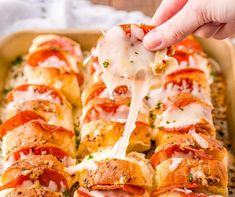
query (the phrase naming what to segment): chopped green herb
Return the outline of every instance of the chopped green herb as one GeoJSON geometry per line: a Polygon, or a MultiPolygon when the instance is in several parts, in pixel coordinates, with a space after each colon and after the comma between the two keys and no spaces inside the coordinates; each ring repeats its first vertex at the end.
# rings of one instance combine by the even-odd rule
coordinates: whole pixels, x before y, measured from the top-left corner
{"type": "Polygon", "coordinates": [[[156,109],[160,109],[162,104],[160,101],[159,101],[156,106],[156,109]]]}
{"type": "Polygon", "coordinates": [[[164,127],[163,126],[159,126],[158,129],[163,129],[164,127]]]}
{"type": "Polygon", "coordinates": [[[63,193],[63,196],[65,197],[69,197],[70,195],[70,194],[69,190],[65,190],[63,193]]]}
{"type": "Polygon", "coordinates": [[[193,174],[191,173],[189,173],[188,177],[188,181],[191,182],[193,182],[193,174]]]}
{"type": "Polygon", "coordinates": [[[154,126],[156,125],[152,124],[149,126],[153,129],[156,127],[154,126]]]}
{"type": "Polygon", "coordinates": [[[92,154],[91,153],[88,157],[88,160],[94,158],[92,154]]]}
{"type": "Polygon", "coordinates": [[[170,122],[168,121],[165,123],[170,124],[170,122]]]}
{"type": "Polygon", "coordinates": [[[130,60],[130,63],[134,63],[134,61],[132,60],[130,60]]]}
{"type": "Polygon", "coordinates": [[[154,120],[156,119],[156,114],[154,114],[151,110],[149,113],[150,118],[154,120]]]}
{"type": "Polygon", "coordinates": [[[213,70],[210,72],[210,75],[215,77],[216,75],[217,77],[217,71],[213,70]]]}
{"type": "Polygon", "coordinates": [[[3,94],[5,94],[5,95],[9,93],[12,89],[13,88],[8,88],[10,89],[5,89],[3,90],[3,94]]]}
{"type": "Polygon", "coordinates": [[[14,61],[13,60],[12,65],[17,66],[18,66],[22,63],[23,59],[22,56],[17,56],[19,57],[16,57],[14,61]]]}
{"type": "Polygon", "coordinates": [[[106,68],[109,66],[109,61],[107,60],[106,59],[103,63],[103,67],[106,68]]]}
{"type": "Polygon", "coordinates": [[[136,51],[133,53],[138,54],[140,54],[136,51]]]}

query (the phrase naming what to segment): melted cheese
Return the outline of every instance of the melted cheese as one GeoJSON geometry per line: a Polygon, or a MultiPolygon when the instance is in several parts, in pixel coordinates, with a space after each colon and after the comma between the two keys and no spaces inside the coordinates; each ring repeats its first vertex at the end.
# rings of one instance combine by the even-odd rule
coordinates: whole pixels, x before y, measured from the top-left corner
{"type": "Polygon", "coordinates": [[[189,134],[191,134],[195,141],[199,144],[201,148],[207,149],[209,146],[208,142],[202,137],[198,134],[194,131],[196,130],[191,130],[190,129],[189,134]]]}
{"type": "Polygon", "coordinates": [[[135,128],[135,124],[139,111],[141,107],[144,96],[147,95],[148,89],[152,74],[150,64],[154,61],[155,53],[146,50],[142,43],[142,40],[144,36],[144,33],[142,29],[135,25],[131,25],[131,33],[129,38],[120,26],[113,27],[109,30],[103,39],[102,39],[97,48],[98,54],[99,64],[105,66],[104,71],[102,78],[111,96],[115,88],[121,85],[125,85],[129,88],[132,93],[132,96],[130,109],[123,134],[112,149],[111,158],[119,158],[123,159],[125,156],[130,137],[132,132],[135,128]]]}
{"type": "Polygon", "coordinates": [[[182,83],[182,87],[180,87],[171,83],[170,83],[165,87],[167,88],[153,88],[149,93],[147,103],[150,108],[152,108],[156,106],[159,102],[163,103],[167,103],[170,99],[180,93],[190,93],[194,96],[208,103],[209,104],[211,104],[211,99],[209,94],[194,81],[192,90],[188,88],[186,81],[183,81],[182,83]]]}
{"type": "Polygon", "coordinates": [[[167,128],[178,127],[184,127],[184,126],[196,124],[196,123],[201,122],[202,119],[206,120],[208,123],[213,124],[211,110],[209,107],[202,106],[201,104],[196,103],[192,103],[190,104],[185,106],[181,108],[170,107],[160,115],[158,119],[156,121],[155,125],[160,125],[158,126],[167,128]]]}
{"type": "Polygon", "coordinates": [[[9,194],[15,189],[11,188],[9,189],[7,189],[0,191],[0,195],[1,197],[5,197],[9,194]]]}
{"type": "Polygon", "coordinates": [[[179,165],[184,159],[182,158],[172,158],[171,160],[172,162],[169,168],[170,171],[173,171],[177,169],[179,165]]]}
{"type": "Polygon", "coordinates": [[[56,102],[60,104],[60,100],[56,97],[55,99],[51,94],[53,92],[49,91],[44,93],[41,93],[35,92],[35,90],[33,86],[29,86],[27,90],[28,91],[13,91],[13,97],[15,98],[14,102],[19,103],[23,103],[21,102],[36,100],[38,99],[51,101],[52,102],[56,102]]]}

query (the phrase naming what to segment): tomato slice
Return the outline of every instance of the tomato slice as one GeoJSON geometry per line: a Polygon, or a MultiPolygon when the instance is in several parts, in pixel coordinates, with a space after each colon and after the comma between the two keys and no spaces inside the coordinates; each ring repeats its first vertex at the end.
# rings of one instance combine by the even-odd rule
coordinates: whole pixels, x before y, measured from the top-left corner
{"type": "Polygon", "coordinates": [[[56,38],[54,38],[50,40],[43,42],[39,44],[39,47],[43,46],[47,46],[56,47],[63,50],[68,52],[75,57],[76,57],[78,61],[81,61],[82,58],[82,54],[80,50],[78,51],[79,48],[78,48],[77,44],[73,42],[73,41],[66,38],[60,37],[56,38]]]}
{"type": "Polygon", "coordinates": [[[84,197],[94,197],[90,195],[85,191],[79,188],[78,187],[77,192],[78,194],[84,197]]]}
{"type": "Polygon", "coordinates": [[[175,144],[171,146],[170,146],[165,149],[159,151],[153,154],[151,158],[151,163],[154,168],[156,168],[156,166],[165,160],[172,158],[173,155],[177,152],[179,152],[185,154],[191,153],[194,155],[191,157],[194,157],[202,159],[213,159],[213,156],[205,153],[204,150],[197,149],[189,147],[181,147],[181,145],[179,144],[175,144]]]}
{"type": "Polygon", "coordinates": [[[48,154],[53,155],[58,158],[56,159],[62,160],[63,158],[68,156],[68,154],[63,150],[58,147],[53,146],[49,146],[37,145],[39,146],[27,147],[22,147],[16,151],[12,153],[16,161],[20,159],[21,158],[20,153],[23,152],[25,156],[26,155],[33,153],[35,155],[41,155],[43,154],[50,155],[48,154]]]}
{"type": "MultiPolygon", "coordinates": [[[[150,31],[156,27],[144,24],[134,24],[140,27],[144,32],[144,34],[146,34],[150,31]]],[[[133,24],[122,24],[120,25],[127,35],[130,35],[131,31],[131,25],[133,24]]]]}
{"type": "Polygon", "coordinates": [[[11,188],[15,188],[20,186],[23,182],[24,181],[29,179],[29,177],[27,176],[20,175],[6,183],[0,187],[0,191],[11,188]]]}
{"type": "Polygon", "coordinates": [[[62,183],[64,185],[65,189],[69,189],[69,187],[67,181],[64,176],[63,176],[56,171],[54,170],[49,169],[45,169],[43,175],[42,173],[39,177],[39,181],[41,185],[46,187],[48,186],[50,181],[54,181],[57,185],[59,189],[57,190],[60,191],[62,189],[61,184],[62,183]]]}
{"type": "MultiPolygon", "coordinates": [[[[59,191],[62,189],[61,184],[62,183],[65,188],[65,189],[69,189],[68,183],[67,182],[64,176],[63,176],[57,172],[53,170],[49,169],[45,169],[43,174],[40,175],[39,178],[40,185],[47,187],[48,186],[50,181],[54,181],[57,185],[59,189],[57,190],[59,191]]],[[[6,183],[0,187],[0,191],[10,188],[16,188],[20,186],[25,180],[30,180],[30,178],[28,175],[24,176],[25,175],[20,175],[18,176],[6,183]]]]}
{"type": "Polygon", "coordinates": [[[8,94],[7,99],[8,102],[10,102],[14,100],[14,97],[13,92],[16,91],[26,92],[31,87],[33,87],[34,92],[36,93],[43,94],[47,93],[51,95],[54,99],[58,99],[62,105],[63,103],[63,99],[59,92],[55,89],[46,85],[27,84],[23,84],[23,85],[17,87],[12,91],[8,94]]]}
{"type": "Polygon", "coordinates": [[[183,48],[185,52],[186,51],[200,52],[198,51],[202,52],[203,50],[201,46],[192,35],[185,38],[185,39],[179,42],[174,46],[176,46],[176,50],[179,51],[181,51],[183,48]]]}
{"type": "Polygon", "coordinates": [[[27,60],[27,64],[30,66],[34,67],[38,67],[40,63],[42,63],[50,57],[53,56],[57,57],[60,60],[66,63],[69,68],[69,64],[66,57],[65,56],[61,51],[57,49],[52,47],[48,47],[48,48],[38,50],[31,54],[30,55],[27,60]]]}
{"type": "Polygon", "coordinates": [[[123,190],[125,192],[135,195],[140,195],[144,194],[145,190],[144,188],[138,186],[130,185],[96,185],[91,188],[94,190],[123,190]]]}
{"type": "Polygon", "coordinates": [[[44,118],[32,111],[29,111],[25,110],[27,111],[22,111],[17,114],[4,122],[0,127],[0,137],[3,137],[8,132],[24,124],[33,120],[44,120],[44,118]]]}

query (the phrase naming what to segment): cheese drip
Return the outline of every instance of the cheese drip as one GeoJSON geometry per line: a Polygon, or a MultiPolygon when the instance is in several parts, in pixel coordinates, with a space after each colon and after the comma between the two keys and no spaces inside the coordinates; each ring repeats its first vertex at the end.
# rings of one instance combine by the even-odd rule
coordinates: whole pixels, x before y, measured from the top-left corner
{"type": "Polygon", "coordinates": [[[110,96],[112,96],[114,89],[120,85],[126,85],[132,91],[132,96],[130,108],[123,135],[117,142],[114,146],[110,153],[110,158],[115,158],[124,159],[129,142],[130,137],[132,132],[135,128],[135,123],[145,95],[147,95],[151,80],[153,74],[150,65],[154,61],[155,53],[146,50],[142,44],[142,40],[144,36],[144,33],[142,29],[136,25],[131,25],[131,32],[130,37],[126,34],[120,26],[113,27],[108,31],[97,47],[99,63],[105,67],[103,72],[102,78],[107,87],[110,96]]]}

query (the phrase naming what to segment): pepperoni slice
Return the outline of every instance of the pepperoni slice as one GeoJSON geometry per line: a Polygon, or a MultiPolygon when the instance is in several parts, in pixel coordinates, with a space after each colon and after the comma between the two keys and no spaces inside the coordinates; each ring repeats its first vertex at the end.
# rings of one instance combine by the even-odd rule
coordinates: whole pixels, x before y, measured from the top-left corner
{"type": "MultiPolygon", "coordinates": [[[[144,24],[138,24],[140,25],[135,24],[138,26],[144,31],[144,34],[146,34],[154,28],[156,27],[144,24]]],[[[130,35],[131,33],[131,24],[124,24],[120,25],[127,35],[130,35]]]]}
{"type": "Polygon", "coordinates": [[[77,43],[73,42],[73,41],[63,37],[55,37],[51,39],[46,41],[39,44],[39,47],[46,46],[56,47],[70,53],[72,55],[77,58],[78,61],[81,61],[82,57],[82,54],[80,50],[78,51],[79,48],[77,43]]]}
{"type": "Polygon", "coordinates": [[[58,58],[60,60],[66,63],[69,68],[69,64],[65,55],[61,51],[57,49],[52,47],[47,47],[49,48],[44,48],[34,52],[35,53],[30,54],[30,55],[27,60],[27,64],[33,67],[38,67],[40,63],[42,63],[50,57],[54,56],[58,58]]]}
{"type": "Polygon", "coordinates": [[[0,187],[0,191],[11,188],[16,188],[20,186],[23,182],[24,181],[30,179],[28,178],[30,177],[21,175],[19,176],[18,176],[10,181],[6,183],[0,187]]]}
{"type": "Polygon", "coordinates": [[[5,121],[0,127],[0,137],[3,137],[8,132],[24,124],[33,120],[44,120],[44,118],[32,111],[29,111],[25,110],[27,111],[22,111],[17,114],[11,118],[5,121]]]}
{"type": "Polygon", "coordinates": [[[37,145],[39,146],[31,147],[22,147],[13,153],[12,154],[17,162],[21,157],[20,153],[23,152],[25,156],[26,155],[33,153],[35,155],[41,155],[43,154],[50,155],[48,154],[53,155],[58,159],[61,160],[69,155],[64,151],[58,147],[54,146],[49,146],[37,145]]]}
{"type": "Polygon", "coordinates": [[[205,153],[204,150],[195,149],[190,147],[182,147],[178,144],[173,144],[175,145],[170,146],[165,149],[159,151],[153,154],[151,158],[151,163],[154,168],[163,161],[168,159],[172,157],[176,152],[180,152],[181,153],[186,154],[190,153],[194,155],[191,157],[194,157],[202,159],[213,159],[213,157],[212,156],[205,153]]]}
{"type": "Polygon", "coordinates": [[[48,186],[50,181],[54,181],[57,185],[58,186],[58,190],[59,192],[62,188],[61,182],[65,188],[65,189],[69,189],[69,187],[67,181],[64,176],[60,174],[56,171],[55,170],[45,169],[43,175],[42,173],[39,177],[39,181],[41,185],[46,187],[48,186]]]}

